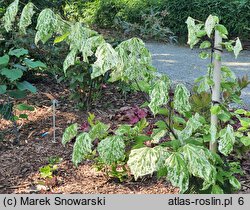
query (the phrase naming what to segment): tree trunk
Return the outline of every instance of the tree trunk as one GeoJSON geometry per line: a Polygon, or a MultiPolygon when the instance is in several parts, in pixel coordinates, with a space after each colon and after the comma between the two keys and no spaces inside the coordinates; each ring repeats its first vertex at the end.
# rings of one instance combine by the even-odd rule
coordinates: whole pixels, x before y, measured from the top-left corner
{"type": "MultiPolygon", "coordinates": [[[[215,30],[214,51],[214,59],[215,57],[213,64],[214,64],[213,79],[214,85],[212,89],[212,101],[213,105],[221,103],[220,102],[221,83],[221,60],[222,48],[221,44],[222,42],[222,38],[217,30],[215,30]]],[[[211,114],[211,127],[213,126],[217,129],[218,119],[217,115],[211,114]]],[[[212,152],[217,152],[217,143],[216,141],[214,142],[210,142],[210,147],[209,147],[212,152]]]]}

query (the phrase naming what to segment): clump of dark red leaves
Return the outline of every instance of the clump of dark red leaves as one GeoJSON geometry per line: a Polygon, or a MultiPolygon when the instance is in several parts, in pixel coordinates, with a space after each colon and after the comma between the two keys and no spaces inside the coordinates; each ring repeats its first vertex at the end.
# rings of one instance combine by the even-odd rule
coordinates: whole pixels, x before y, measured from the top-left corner
{"type": "Polygon", "coordinates": [[[122,121],[130,124],[133,125],[140,121],[142,119],[146,117],[148,113],[148,110],[144,108],[140,108],[137,106],[130,107],[126,106],[119,109],[115,117],[118,121],[122,121]]]}
{"type": "Polygon", "coordinates": [[[88,132],[90,128],[90,126],[88,122],[84,121],[81,125],[80,130],[84,132],[88,132]]]}

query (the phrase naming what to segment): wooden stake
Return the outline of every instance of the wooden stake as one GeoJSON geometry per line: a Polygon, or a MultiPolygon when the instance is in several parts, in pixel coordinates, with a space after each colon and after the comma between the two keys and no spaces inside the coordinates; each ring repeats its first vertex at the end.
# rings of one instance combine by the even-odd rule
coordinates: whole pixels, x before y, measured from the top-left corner
{"type": "MultiPolygon", "coordinates": [[[[221,83],[221,60],[222,48],[221,44],[222,42],[222,38],[217,30],[215,30],[214,51],[214,58],[215,58],[213,63],[214,65],[213,77],[214,85],[212,89],[212,100],[214,106],[217,102],[219,105],[220,101],[221,83]]],[[[217,115],[211,114],[211,127],[214,126],[214,128],[217,128],[218,123],[218,119],[217,115]]],[[[210,142],[209,149],[213,152],[217,152],[217,142],[210,142]]]]}

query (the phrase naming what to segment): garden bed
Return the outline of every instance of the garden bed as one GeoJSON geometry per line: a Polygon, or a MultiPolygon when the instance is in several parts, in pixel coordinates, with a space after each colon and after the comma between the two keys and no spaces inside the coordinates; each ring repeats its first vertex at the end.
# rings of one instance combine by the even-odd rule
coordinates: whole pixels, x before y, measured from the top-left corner
{"type": "MultiPolygon", "coordinates": [[[[0,160],[1,164],[0,173],[0,193],[96,193],[111,194],[116,193],[135,194],[159,194],[178,193],[178,189],[171,186],[171,184],[165,180],[157,180],[155,176],[151,177],[147,176],[137,181],[131,178],[120,183],[117,179],[108,178],[104,172],[96,171],[91,161],[86,161],[75,168],[71,161],[71,156],[73,148],[73,143],[67,144],[65,148],[61,143],[61,138],[64,131],[67,126],[75,122],[81,123],[87,118],[87,112],[76,109],[74,102],[68,100],[69,96],[69,92],[66,87],[51,80],[43,80],[40,77],[40,83],[36,85],[39,90],[37,94],[28,97],[27,103],[36,107],[35,111],[29,113],[29,120],[19,121],[19,125],[21,125],[20,146],[13,146],[11,142],[14,138],[11,125],[8,121],[1,120],[0,130],[6,134],[4,141],[0,142],[0,160]],[[63,159],[52,179],[43,180],[38,169],[48,164],[48,158],[56,156],[63,159]],[[52,117],[51,100],[43,93],[49,93],[55,97],[59,102],[57,109],[56,122],[57,143],[53,143],[52,124],[52,117]],[[42,138],[45,132],[50,133],[42,138]]],[[[122,107],[141,105],[144,99],[140,93],[131,93],[125,98],[114,86],[108,86],[103,92],[102,97],[97,100],[91,111],[99,119],[103,122],[110,123],[114,126],[121,123],[118,119],[114,120],[114,114],[122,107]]],[[[250,154],[248,153],[242,160],[242,166],[246,174],[240,178],[242,185],[242,193],[250,193],[249,189],[250,177],[250,154]]],[[[147,120],[153,120],[150,115],[147,120]]]]}

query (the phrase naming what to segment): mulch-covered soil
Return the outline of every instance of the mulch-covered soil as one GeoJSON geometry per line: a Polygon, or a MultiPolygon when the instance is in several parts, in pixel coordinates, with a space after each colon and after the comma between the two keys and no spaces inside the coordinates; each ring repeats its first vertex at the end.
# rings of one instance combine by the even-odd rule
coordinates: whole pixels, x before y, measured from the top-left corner
{"type": "MultiPolygon", "coordinates": [[[[129,194],[169,194],[178,193],[178,189],[173,187],[170,183],[165,180],[158,180],[154,177],[146,177],[136,181],[130,179],[121,183],[115,179],[108,178],[104,172],[98,171],[92,165],[91,161],[86,161],[77,168],[72,165],[71,156],[73,148],[73,143],[69,143],[64,147],[61,143],[61,137],[66,127],[75,122],[82,123],[87,118],[87,112],[76,109],[74,102],[69,100],[69,90],[62,84],[58,84],[52,80],[47,81],[42,78],[39,83],[35,84],[39,91],[36,95],[31,95],[23,102],[35,106],[35,111],[28,113],[30,119],[18,121],[18,125],[20,129],[20,145],[16,146],[11,145],[14,138],[12,124],[8,121],[1,119],[0,128],[0,132],[4,132],[5,138],[0,143],[0,193],[90,193],[114,194],[118,193],[129,194]],[[58,164],[58,168],[52,179],[42,179],[38,169],[48,164],[48,158],[56,156],[62,158],[62,162],[58,164]],[[51,100],[43,93],[48,93],[54,96],[59,102],[56,113],[56,143],[53,142],[52,123],[52,115],[51,100]],[[46,131],[48,135],[42,136],[46,131]]],[[[113,124],[120,123],[113,120],[112,116],[122,107],[140,105],[145,101],[140,93],[130,93],[125,97],[112,86],[106,88],[90,112],[94,113],[99,120],[113,124]]],[[[243,185],[242,192],[249,193],[250,173],[250,165],[249,160],[250,156],[249,154],[242,160],[242,165],[246,173],[245,177],[241,177],[243,185]]]]}

